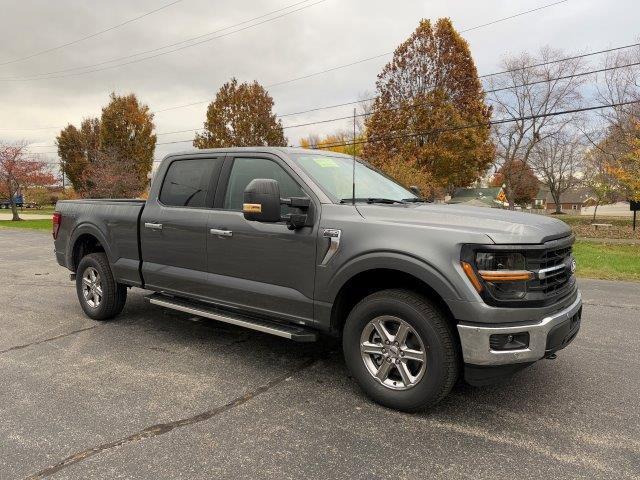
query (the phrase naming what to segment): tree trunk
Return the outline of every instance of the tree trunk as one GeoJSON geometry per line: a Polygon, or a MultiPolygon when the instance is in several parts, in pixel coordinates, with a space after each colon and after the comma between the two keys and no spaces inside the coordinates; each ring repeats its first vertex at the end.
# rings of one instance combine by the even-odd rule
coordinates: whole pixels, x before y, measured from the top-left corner
{"type": "Polygon", "coordinates": [[[558,194],[552,190],[551,195],[555,203],[555,213],[558,214],[562,213],[562,205],[560,202],[560,194],[558,194]]]}
{"type": "Polygon", "coordinates": [[[592,222],[595,222],[596,218],[597,209],[599,205],[599,202],[597,202],[594,207],[594,212],[592,220],[592,222]]]}
{"type": "Polygon", "coordinates": [[[21,219],[18,213],[17,205],[16,205],[14,200],[12,196],[10,199],[10,204],[12,212],[13,218],[12,216],[12,221],[21,221],[21,219]]]}

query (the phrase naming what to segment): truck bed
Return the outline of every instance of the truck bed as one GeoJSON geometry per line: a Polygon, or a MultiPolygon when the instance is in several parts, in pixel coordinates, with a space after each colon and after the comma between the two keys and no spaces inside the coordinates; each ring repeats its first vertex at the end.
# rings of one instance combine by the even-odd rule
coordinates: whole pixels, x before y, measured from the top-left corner
{"type": "Polygon", "coordinates": [[[111,263],[114,275],[117,281],[125,284],[139,286],[143,284],[140,272],[139,219],[145,205],[145,200],[139,199],[80,199],[59,201],[56,205],[56,211],[63,215],[57,238],[54,244],[58,263],[75,272],[76,262],[74,248],[80,248],[77,240],[84,235],[92,235],[99,240],[111,263]]]}

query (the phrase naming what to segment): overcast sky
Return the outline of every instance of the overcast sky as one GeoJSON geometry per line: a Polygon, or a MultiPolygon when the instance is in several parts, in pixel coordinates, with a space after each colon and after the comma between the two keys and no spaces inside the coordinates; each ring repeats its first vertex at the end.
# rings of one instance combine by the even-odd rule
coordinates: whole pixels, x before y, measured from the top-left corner
{"type": "MultiPolygon", "coordinates": [[[[183,0],[123,26],[81,42],[19,62],[5,63],[90,35],[169,4],[172,0],[103,1],[71,0],[0,0],[4,19],[0,55],[0,139],[33,141],[32,152],[55,152],[55,135],[68,123],[78,124],[83,117],[98,116],[111,91],[123,94],[133,92],[154,111],[211,99],[223,83],[234,75],[241,81],[257,80],[265,86],[388,52],[409,36],[422,18],[450,17],[458,29],[468,28],[558,1],[554,0],[462,0],[452,1],[326,0],[312,6],[317,0],[214,1],[210,0],[183,0]],[[300,4],[278,13],[219,33],[228,35],[168,54],[111,69],[112,63],[104,63],[86,75],[80,68],[179,42],[240,23],[296,3],[300,4]],[[40,74],[62,71],[48,78],[30,79],[40,74]],[[306,7],[271,21],[264,20],[306,7]]],[[[535,50],[548,44],[570,53],[585,52],[632,43],[637,40],[640,3],[636,0],[569,0],[564,3],[466,33],[480,74],[497,71],[504,55],[535,50]]],[[[269,88],[277,113],[282,114],[358,99],[366,91],[372,92],[377,74],[390,57],[383,57],[329,73],[269,88]]],[[[207,103],[156,113],[156,132],[161,133],[202,127],[207,103]]],[[[285,126],[350,114],[352,106],[283,118],[285,126]]],[[[343,122],[285,130],[291,145],[310,133],[326,133],[348,126],[343,122]]],[[[192,147],[188,142],[157,146],[156,157],[192,147]]],[[[191,132],[158,136],[158,143],[191,139],[191,132]]],[[[57,159],[56,153],[46,153],[47,161],[57,159]]],[[[137,60],[137,56],[118,63],[137,60]]]]}

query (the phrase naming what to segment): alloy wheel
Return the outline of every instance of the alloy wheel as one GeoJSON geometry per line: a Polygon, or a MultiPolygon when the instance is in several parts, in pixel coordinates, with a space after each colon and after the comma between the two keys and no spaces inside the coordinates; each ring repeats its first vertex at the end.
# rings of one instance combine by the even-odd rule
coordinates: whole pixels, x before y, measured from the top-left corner
{"type": "Polygon", "coordinates": [[[102,302],[103,294],[100,275],[94,267],[88,267],[84,272],[82,278],[82,290],[84,299],[87,304],[88,305],[93,308],[98,308],[102,302]]]}
{"type": "Polygon", "coordinates": [[[368,322],[362,332],[360,340],[360,348],[362,359],[369,373],[381,384],[393,390],[406,390],[411,388],[419,382],[425,373],[427,365],[426,360],[426,351],[422,340],[414,328],[405,321],[397,317],[387,315],[377,317],[368,322]]]}

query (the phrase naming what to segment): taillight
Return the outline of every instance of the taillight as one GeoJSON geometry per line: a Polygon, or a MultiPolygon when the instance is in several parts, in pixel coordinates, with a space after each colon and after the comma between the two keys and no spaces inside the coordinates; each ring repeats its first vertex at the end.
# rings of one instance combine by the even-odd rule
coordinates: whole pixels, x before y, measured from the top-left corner
{"type": "Polygon", "coordinates": [[[60,212],[55,212],[53,213],[52,222],[52,233],[54,240],[57,239],[58,234],[61,223],[62,216],[60,212]]]}

